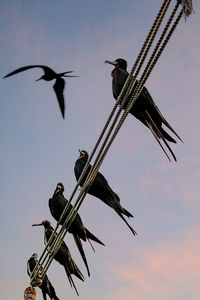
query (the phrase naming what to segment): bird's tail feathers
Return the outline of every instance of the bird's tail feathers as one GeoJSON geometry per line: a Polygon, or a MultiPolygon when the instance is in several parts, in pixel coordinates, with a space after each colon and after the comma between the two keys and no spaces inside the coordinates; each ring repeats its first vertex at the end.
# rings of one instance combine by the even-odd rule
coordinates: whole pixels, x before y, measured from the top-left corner
{"type": "Polygon", "coordinates": [[[95,249],[91,241],[89,240],[91,239],[87,239],[93,251],[95,252],[95,249]]]}
{"type": "Polygon", "coordinates": [[[67,265],[64,265],[65,270],[70,284],[71,288],[73,287],[75,290],[78,296],[79,296],[79,294],[77,289],[75,285],[71,275],[69,269],[67,265]]]}
{"type": "MultiPolygon", "coordinates": [[[[112,201],[109,201],[111,207],[118,213],[118,212],[127,216],[128,217],[133,217],[133,216],[130,212],[120,205],[119,201],[113,201],[113,199],[110,200],[112,201]]],[[[115,196],[115,193],[114,194],[115,196]]],[[[115,198],[116,200],[116,197],[115,198]]]]}
{"type": "Polygon", "coordinates": [[[133,234],[133,235],[137,235],[137,233],[129,224],[123,216],[122,214],[117,212],[118,214],[126,224],[129,228],[133,234]]]}
{"type": "Polygon", "coordinates": [[[106,199],[106,201],[103,200],[106,204],[112,207],[116,212],[120,212],[122,214],[126,215],[128,217],[133,217],[133,216],[129,211],[122,207],[120,203],[120,199],[117,193],[115,192],[109,187],[110,194],[109,199],[106,199]]]}
{"type": "Polygon", "coordinates": [[[86,280],[85,279],[83,275],[79,269],[78,267],[72,259],[73,265],[73,274],[82,281],[86,280]]]}
{"type": "Polygon", "coordinates": [[[90,272],[89,269],[87,262],[87,261],[83,248],[81,241],[78,235],[74,234],[73,235],[74,239],[78,248],[82,258],[87,270],[88,274],[88,276],[90,276],[90,272]]]}
{"type": "Polygon", "coordinates": [[[48,285],[50,293],[47,294],[49,295],[51,299],[58,300],[60,299],[56,296],[55,288],[54,290],[54,288],[50,281],[48,281],[48,285]]]}
{"type": "Polygon", "coordinates": [[[168,144],[165,139],[165,138],[162,133],[156,125],[155,123],[147,111],[146,112],[150,120],[150,121],[149,123],[146,119],[146,122],[149,128],[153,134],[160,146],[168,158],[170,162],[171,161],[169,157],[161,143],[160,144],[159,138],[161,138],[168,149],[172,155],[175,161],[177,161],[177,160],[173,152],[168,144]]]}
{"type": "Polygon", "coordinates": [[[170,162],[171,162],[171,160],[164,148],[160,142],[158,137],[156,133],[150,123],[146,120],[146,123],[148,127],[152,133],[158,143],[165,154],[170,162]]]}
{"type": "MultiPolygon", "coordinates": [[[[133,215],[125,209],[119,204],[119,202],[110,201],[109,204],[110,202],[109,206],[113,208],[116,212],[126,224],[129,228],[133,234],[133,235],[137,235],[136,231],[131,227],[122,214],[126,215],[128,217],[133,217],[133,215]]],[[[109,203],[107,202],[106,202],[107,204],[109,203]]]]}
{"type": "Polygon", "coordinates": [[[85,227],[86,233],[88,240],[92,240],[100,244],[105,246],[106,245],[102,242],[94,235],[86,228],[85,227]]]}
{"type": "Polygon", "coordinates": [[[159,129],[163,137],[170,142],[175,143],[176,143],[176,140],[174,140],[162,127],[160,128],[159,129]]]}
{"type": "Polygon", "coordinates": [[[42,289],[43,299],[43,300],[47,300],[46,292],[43,290],[42,289]]]}
{"type": "MultiPolygon", "coordinates": [[[[162,121],[168,129],[170,129],[178,139],[182,142],[184,141],[180,138],[180,137],[172,127],[167,121],[162,114],[156,105],[154,105],[156,109],[162,120],[162,121]]],[[[164,136],[169,141],[174,142],[174,139],[169,136],[172,140],[171,140],[166,137],[164,136]]]]}

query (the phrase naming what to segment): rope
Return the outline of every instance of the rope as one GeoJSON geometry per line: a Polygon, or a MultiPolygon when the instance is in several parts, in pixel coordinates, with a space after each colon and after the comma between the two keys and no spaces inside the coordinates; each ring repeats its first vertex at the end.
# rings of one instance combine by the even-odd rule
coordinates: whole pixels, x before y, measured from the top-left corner
{"type": "MultiPolygon", "coordinates": [[[[150,39],[151,38],[151,43],[149,43],[148,50],[153,40],[151,37],[152,35],[154,32],[154,38],[156,33],[163,18],[170,1],[169,0],[165,0],[162,5],[150,30],[138,56],[130,73],[122,89],[106,123],[94,148],[91,154],[75,187],[70,198],[68,203],[64,209],[62,214],[44,250],[33,271],[34,276],[31,277],[33,281],[37,275],[37,273],[41,267],[39,264],[43,264],[49,254],[47,253],[45,257],[44,256],[45,252],[48,251],[47,249],[50,243],[52,242],[54,233],[56,232],[59,226],[60,222],[68,210],[71,202],[79,186],[79,185],[83,178],[94,155],[102,139],[117,108],[119,103],[124,95],[126,91],[128,86],[132,80],[132,76],[147,46],[150,39]]],[[[102,150],[106,142],[109,137],[116,122],[122,110],[126,100],[128,98],[129,90],[125,99],[124,103],[122,103],[117,115],[111,127],[107,138],[98,154],[97,158],[93,165],[93,170],[95,166],[102,150]]],[[[68,225],[68,229],[76,216],[75,214],[74,216],[69,213],[68,217],[66,220],[66,225],[71,218],[71,222],[68,225]]],[[[58,248],[57,240],[61,237],[61,234],[66,234],[61,231],[60,233],[52,244],[52,247],[58,248]]],[[[82,194],[81,192],[77,201],[81,198],[82,194]]],[[[148,51],[147,50],[144,55],[146,56],[148,51]]],[[[83,198],[79,205],[81,204],[84,198],[83,198]]],[[[53,257],[49,259],[52,261],[53,257]]],[[[140,68],[142,65],[140,63],[140,68]]],[[[144,62],[144,56],[143,60],[144,62]]]]}
{"type": "Polygon", "coordinates": [[[132,91],[135,84],[136,78],[143,64],[159,28],[169,6],[171,0],[165,0],[152,26],[139,54],[131,71],[111,112],[88,160],[82,173],[62,214],[51,237],[48,242],[32,274],[32,280],[36,277],[42,265],[49,255],[49,257],[43,269],[41,276],[44,277],[45,274],[52,261],[54,256],[60,247],[64,237],[77,214],[78,210],[84,199],[87,193],[87,192],[96,176],[101,165],[110,147],[122,125],[140,93],[146,81],[167,43],[178,23],[184,11],[182,10],[175,22],[166,38],[158,51],[158,49],[168,29],[180,3],[177,3],[161,36],[145,69],[133,92],[128,104],[122,116],[117,125],[116,124],[129,95],[132,91]],[[115,113],[120,101],[122,102],[112,124],[111,125],[107,135],[98,153],[94,163],[85,181],[73,207],[69,212],[68,211],[71,202],[81,182],[84,177],[90,163],[115,113]],[[56,237],[53,239],[54,234],[58,228],[61,220],[64,216],[68,212],[68,216],[56,237]],[[116,128],[108,143],[108,140],[115,126],[116,128]],[[135,77],[132,76],[136,69],[135,77]],[[136,68],[139,63],[138,69],[136,68]]]}

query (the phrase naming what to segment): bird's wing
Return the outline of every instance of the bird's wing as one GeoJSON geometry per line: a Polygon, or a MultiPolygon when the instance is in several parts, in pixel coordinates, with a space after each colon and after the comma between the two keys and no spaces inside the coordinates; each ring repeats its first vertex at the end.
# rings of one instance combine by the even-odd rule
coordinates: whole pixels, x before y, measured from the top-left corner
{"type": "Polygon", "coordinates": [[[97,186],[98,188],[106,191],[110,191],[111,188],[110,187],[107,180],[106,179],[100,172],[98,172],[94,181],[95,181],[96,188],[97,186]]]}
{"type": "Polygon", "coordinates": [[[64,100],[63,91],[65,86],[65,82],[64,79],[60,78],[58,79],[57,79],[53,87],[57,97],[60,108],[63,118],[64,118],[65,109],[65,105],[64,100]]]}
{"type": "Polygon", "coordinates": [[[25,66],[17,69],[11,72],[2,78],[6,78],[16,74],[27,70],[33,68],[38,68],[38,67],[43,69],[45,73],[45,71],[55,72],[53,70],[46,66],[42,65],[28,65],[30,66],[25,66]]]}

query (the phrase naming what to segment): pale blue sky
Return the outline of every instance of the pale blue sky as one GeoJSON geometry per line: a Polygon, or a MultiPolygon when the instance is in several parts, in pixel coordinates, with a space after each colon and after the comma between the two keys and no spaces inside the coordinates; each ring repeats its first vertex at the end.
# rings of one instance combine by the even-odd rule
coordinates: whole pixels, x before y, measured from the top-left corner
{"type": "MultiPolygon", "coordinates": [[[[0,22],[1,78],[16,68],[32,64],[44,64],[59,72],[71,70],[81,77],[66,80],[65,96],[66,102],[66,119],[62,120],[51,82],[34,81],[42,75],[42,70],[31,70],[0,81],[1,93],[0,128],[1,137],[0,160],[1,167],[0,178],[1,186],[0,195],[2,210],[0,231],[1,237],[0,300],[23,299],[23,291],[29,284],[29,279],[26,273],[26,262],[33,252],[41,253],[43,249],[43,229],[31,228],[32,224],[48,219],[55,225],[48,208],[48,200],[60,180],[65,186],[65,197],[69,197],[76,183],[73,171],[74,163],[79,154],[78,149],[85,149],[90,153],[114,104],[111,89],[111,66],[103,64],[106,59],[114,60],[119,57],[127,58],[129,71],[163,1],[150,1],[112,1],[14,1],[0,0],[0,22]]],[[[128,300],[138,299],[143,300],[185,300],[199,298],[200,264],[198,254],[200,249],[199,234],[199,211],[200,147],[199,136],[200,128],[199,117],[200,113],[199,96],[200,61],[199,56],[200,39],[199,2],[194,0],[195,14],[190,15],[186,23],[183,18],[151,75],[146,85],[159,108],[169,122],[184,140],[183,144],[179,142],[172,147],[178,159],[177,163],[169,163],[149,131],[133,117],[129,116],[112,146],[100,170],[106,177],[112,187],[120,196],[122,205],[133,213],[135,217],[130,223],[138,233],[138,237],[133,237],[126,226],[113,211],[91,196],[87,197],[80,210],[84,225],[105,243],[106,247],[95,246],[95,254],[86,243],[85,250],[92,277],[87,278],[85,269],[71,237],[67,235],[65,239],[77,264],[86,277],[85,283],[76,282],[81,298],[89,300],[98,299],[121,300],[123,296],[128,300]]],[[[77,299],[75,292],[70,289],[64,270],[54,261],[47,272],[54,286],[60,299],[77,299]]],[[[37,300],[42,300],[41,292],[37,290],[37,300]]],[[[172,8],[176,1],[172,1],[172,8]]]]}

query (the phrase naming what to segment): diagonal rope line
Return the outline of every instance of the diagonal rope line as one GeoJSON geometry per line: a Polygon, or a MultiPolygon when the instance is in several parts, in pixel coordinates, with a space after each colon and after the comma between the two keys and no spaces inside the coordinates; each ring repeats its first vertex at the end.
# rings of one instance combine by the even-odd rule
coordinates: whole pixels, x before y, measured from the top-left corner
{"type": "MultiPolygon", "coordinates": [[[[150,41],[149,43],[150,37],[152,42],[152,36],[156,31],[157,33],[157,29],[155,32],[155,27],[158,28],[160,23],[162,20],[166,11],[166,5],[168,8],[169,0],[165,0],[162,5],[150,30],[138,56],[130,73],[130,75],[121,91],[121,92],[118,98],[108,119],[96,144],[80,177],[73,191],[68,203],[65,208],[61,216],[59,221],[56,226],[54,230],[55,233],[59,227],[59,223],[69,208],[71,202],[79,185],[85,174],[88,168],[89,164],[93,157],[96,151],[111,120],[115,112],[118,105],[126,91],[128,86],[130,83],[132,78],[131,77],[135,70],[144,52],[146,47],[150,48],[150,41]]],[[[52,235],[43,252],[38,262],[38,263],[33,271],[33,274],[38,275],[34,273],[38,272],[40,268],[39,263],[43,264],[47,257],[49,253],[47,252],[46,256],[44,256],[46,251],[48,251],[47,248],[52,241],[53,239],[53,232],[52,235]]],[[[113,128],[116,122],[119,115],[122,110],[123,106],[123,102],[113,124],[113,128]]],[[[54,247],[55,243],[51,245],[54,247]]],[[[75,217],[75,215],[72,220],[72,222],[75,217]]],[[[128,96],[128,94],[126,98],[127,100],[128,96]]],[[[34,281],[34,275],[32,278],[33,278],[34,281]]],[[[139,65],[142,66],[142,64],[139,65]]],[[[95,166],[95,164],[92,165],[95,166]]]]}
{"type": "MultiPolygon", "coordinates": [[[[73,208],[70,212],[64,223],[64,224],[54,240],[52,242],[54,233],[58,229],[59,221],[52,235],[41,256],[39,261],[42,265],[48,256],[50,256],[44,268],[43,275],[44,276],[54,256],[59,248],[66,233],[74,219],[81,204],[99,169],[112,143],[123,123],[130,110],[135,102],[154,66],[161,54],[170,37],[179,21],[182,14],[182,11],[174,26],[167,37],[153,62],[146,68],[134,91],[132,96],[129,102],[128,106],[123,114],[111,139],[104,151],[103,150],[122,110],[123,109],[124,99],[116,117],[105,140],[93,165],[91,171],[88,175],[81,190],[73,208]],[[46,251],[48,252],[44,258],[44,256],[46,251]],[[100,158],[101,152],[103,152],[102,156],[100,158]],[[145,71],[147,73],[145,76],[145,71]],[[49,248],[50,242],[51,246],[49,248]]],[[[132,75],[135,70],[138,63],[141,58],[142,54],[144,53],[142,60],[144,60],[148,52],[159,27],[169,5],[170,1],[166,0],[162,6],[162,9],[164,9],[164,13],[160,10],[158,15],[140,52],[132,70],[129,77],[126,82],[119,96],[109,117],[95,146],[81,175],[69,200],[69,202],[66,206],[61,216],[60,221],[69,208],[69,204],[74,196],[78,187],[86,172],[90,162],[92,159],[112,118],[117,107],[122,98],[124,92],[127,99],[130,92],[134,85],[133,82],[129,87],[128,93],[126,88],[132,79],[132,75]],[[156,25],[157,29],[153,29],[156,25]],[[145,48],[149,48],[146,50],[144,54],[145,48]],[[158,24],[159,22],[159,26],[154,24],[158,24]]],[[[36,266],[32,274],[32,280],[33,280],[40,268],[36,266]]],[[[140,62],[140,68],[138,68],[136,72],[136,76],[142,65],[140,62]]],[[[151,57],[153,60],[153,55],[151,57]]]]}

